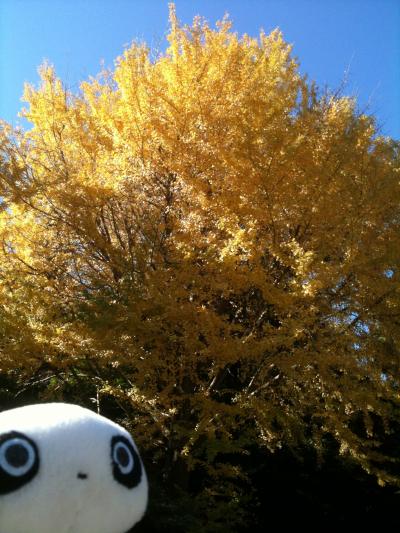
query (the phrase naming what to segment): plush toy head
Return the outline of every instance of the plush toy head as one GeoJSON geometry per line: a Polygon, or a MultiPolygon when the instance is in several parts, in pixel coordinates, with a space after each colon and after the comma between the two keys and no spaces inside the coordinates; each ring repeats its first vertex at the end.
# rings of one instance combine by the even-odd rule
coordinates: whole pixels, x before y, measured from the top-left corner
{"type": "Polygon", "coordinates": [[[0,412],[0,533],[125,533],[142,518],[146,508],[148,487],[145,472],[135,444],[128,432],[118,425],[105,418],[79,406],[60,403],[34,405],[0,412]]]}

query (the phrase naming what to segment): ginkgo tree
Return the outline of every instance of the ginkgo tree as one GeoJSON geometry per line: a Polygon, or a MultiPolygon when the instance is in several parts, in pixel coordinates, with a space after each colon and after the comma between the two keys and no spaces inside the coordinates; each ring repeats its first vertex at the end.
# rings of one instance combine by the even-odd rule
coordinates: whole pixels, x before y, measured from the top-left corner
{"type": "Polygon", "coordinates": [[[170,15],[169,49],[155,58],[144,44],[133,44],[115,61],[115,68],[83,83],[76,93],[66,88],[48,63],[40,68],[40,87],[25,86],[25,117],[32,125],[23,132],[4,124],[1,131],[0,210],[0,365],[2,374],[16,373],[23,381],[49,375],[58,385],[47,394],[56,398],[63,383],[73,378],[96,384],[100,407],[103,398],[112,397],[122,407],[127,425],[141,429],[135,438],[149,451],[163,479],[189,491],[192,472],[202,471],[204,501],[221,498],[242,505],[235,479],[246,474],[228,458],[248,451],[254,444],[271,452],[283,446],[310,445],[319,450],[326,436],[381,482],[399,482],[394,458],[382,449],[382,440],[398,422],[399,398],[400,303],[399,298],[400,223],[399,144],[378,133],[373,117],[358,111],[355,99],[318,91],[300,72],[279,30],[254,38],[235,34],[227,17],[213,29],[198,17],[190,27],[179,24],[172,6],[170,15]]]}

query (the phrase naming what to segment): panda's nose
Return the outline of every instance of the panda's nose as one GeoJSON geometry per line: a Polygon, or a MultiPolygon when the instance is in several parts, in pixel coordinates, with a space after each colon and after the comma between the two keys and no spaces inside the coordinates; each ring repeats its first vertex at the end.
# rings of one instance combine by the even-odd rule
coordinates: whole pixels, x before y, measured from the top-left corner
{"type": "Polygon", "coordinates": [[[83,472],[78,472],[77,477],[79,479],[86,479],[88,478],[88,474],[87,474],[83,472]]]}

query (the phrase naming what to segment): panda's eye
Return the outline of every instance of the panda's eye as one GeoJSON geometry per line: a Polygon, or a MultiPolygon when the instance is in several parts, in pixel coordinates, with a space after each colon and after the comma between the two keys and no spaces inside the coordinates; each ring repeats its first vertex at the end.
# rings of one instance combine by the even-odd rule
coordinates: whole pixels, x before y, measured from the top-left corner
{"type": "Polygon", "coordinates": [[[138,454],[129,440],[123,436],[116,436],[112,438],[111,445],[111,453],[113,468],[113,473],[115,480],[128,488],[132,488],[138,485],[140,482],[142,474],[142,470],[141,461],[138,454]]]}
{"type": "Polygon", "coordinates": [[[114,462],[119,468],[122,474],[127,474],[132,471],[135,462],[133,454],[129,448],[126,443],[120,441],[115,444],[113,451],[113,458],[114,462]]]}
{"type": "Polygon", "coordinates": [[[3,470],[9,474],[16,477],[25,475],[32,467],[35,461],[35,451],[32,445],[26,440],[19,437],[14,437],[2,443],[0,447],[0,465],[3,470]]]}
{"type": "Polygon", "coordinates": [[[38,450],[34,442],[23,434],[16,432],[11,432],[0,436],[0,495],[17,489],[31,480],[37,473],[39,466],[39,461],[38,450]]]}

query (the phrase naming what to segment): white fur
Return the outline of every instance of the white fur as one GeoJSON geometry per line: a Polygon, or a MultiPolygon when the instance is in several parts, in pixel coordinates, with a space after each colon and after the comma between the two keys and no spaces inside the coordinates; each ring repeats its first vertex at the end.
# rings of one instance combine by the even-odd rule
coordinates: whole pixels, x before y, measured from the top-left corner
{"type": "Polygon", "coordinates": [[[37,475],[22,487],[7,494],[0,494],[0,533],[125,533],[142,518],[146,508],[148,488],[144,467],[140,484],[136,487],[129,489],[115,480],[112,473],[111,438],[117,435],[126,436],[137,451],[132,439],[122,427],[105,418],[79,406],[60,403],[25,406],[0,413],[0,436],[13,430],[24,434],[35,442],[39,450],[40,464],[37,475]],[[88,479],[78,479],[78,473],[85,473],[88,479]]]}

